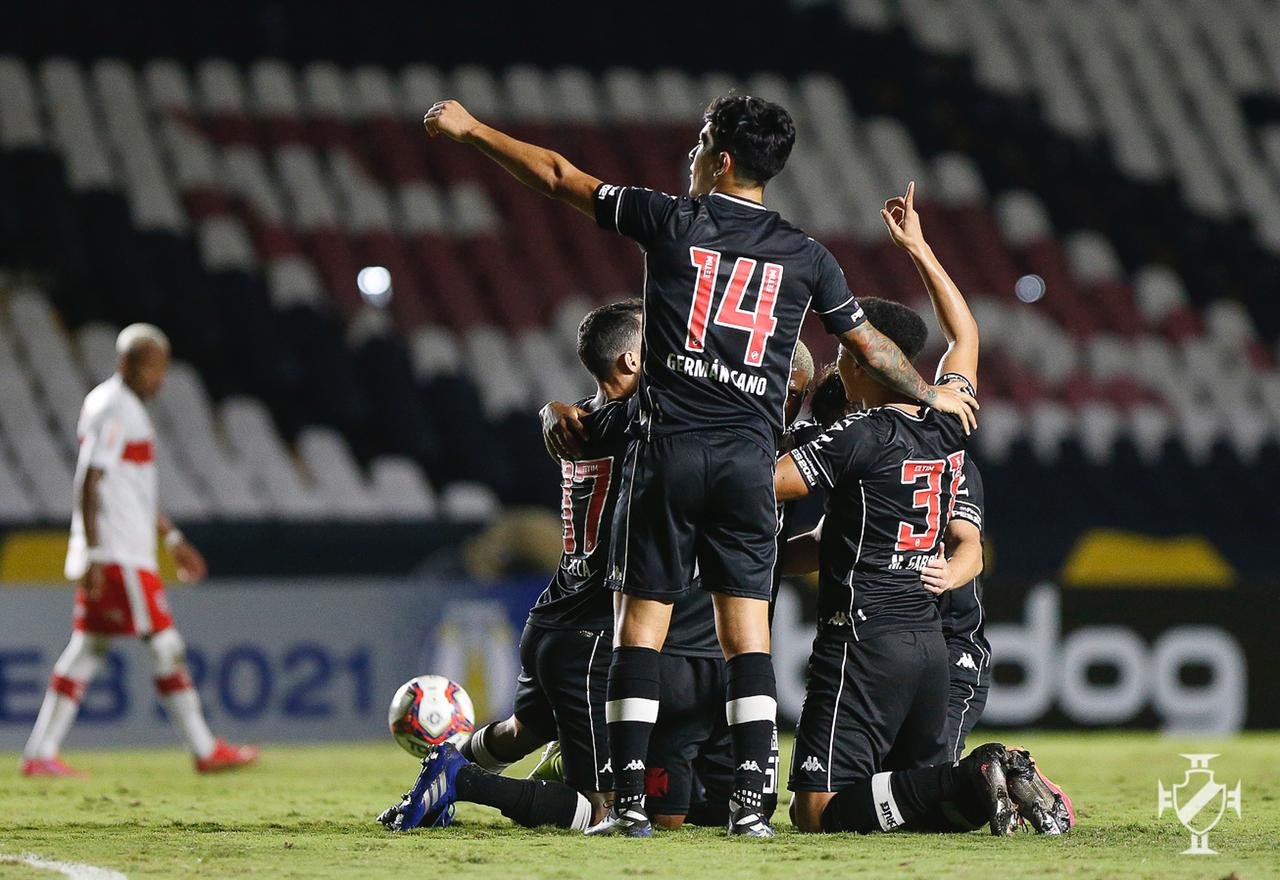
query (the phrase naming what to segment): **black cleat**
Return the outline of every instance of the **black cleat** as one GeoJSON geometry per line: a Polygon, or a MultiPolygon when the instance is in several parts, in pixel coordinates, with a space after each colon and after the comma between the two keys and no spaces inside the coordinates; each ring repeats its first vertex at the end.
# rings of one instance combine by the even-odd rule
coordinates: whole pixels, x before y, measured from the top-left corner
{"type": "Polygon", "coordinates": [[[1021,821],[1032,826],[1036,833],[1055,835],[1066,833],[1074,827],[1076,820],[1075,813],[1070,799],[1061,788],[1052,782],[1040,771],[1028,750],[1012,747],[1007,750],[1005,758],[1006,776],[1010,795],[1015,805],[1021,821]]]}
{"type": "Polygon", "coordinates": [[[619,836],[643,838],[652,837],[653,828],[647,813],[642,805],[620,807],[612,807],[601,822],[587,829],[584,833],[589,836],[619,836]]]}
{"type": "Polygon", "coordinates": [[[730,801],[731,814],[727,830],[728,836],[743,836],[763,838],[774,838],[774,831],[764,815],[754,809],[738,805],[734,800],[730,801]]]}
{"type": "Polygon", "coordinates": [[[1002,743],[988,743],[977,747],[958,763],[957,770],[970,781],[976,795],[983,799],[983,806],[993,836],[1007,836],[1014,831],[1018,817],[1018,811],[1010,796],[1005,764],[1007,752],[1002,743]]]}

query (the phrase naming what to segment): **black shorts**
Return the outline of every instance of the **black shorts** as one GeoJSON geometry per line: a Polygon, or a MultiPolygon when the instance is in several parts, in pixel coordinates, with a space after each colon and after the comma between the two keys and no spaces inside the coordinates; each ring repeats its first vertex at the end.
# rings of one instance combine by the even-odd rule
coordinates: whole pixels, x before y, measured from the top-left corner
{"type": "Polygon", "coordinates": [[[807,673],[806,694],[797,730],[789,786],[794,791],[835,791],[885,770],[898,770],[938,763],[946,758],[945,736],[948,702],[947,648],[940,631],[890,633],[849,642],[817,636],[814,642],[807,673]]]}
{"type": "Polygon", "coordinates": [[[673,601],[691,587],[697,566],[705,590],[769,601],[776,556],[777,517],[773,485],[774,457],[758,443],[726,430],[683,433],[632,442],[627,454],[615,512],[608,586],[639,597],[673,601]]]}
{"type": "MultiPolygon", "coordinates": [[[[968,676],[952,676],[949,683],[949,693],[946,736],[947,759],[953,761],[959,760],[964,755],[965,741],[980,719],[986,703],[989,687],[986,674],[980,677],[968,676]]],[[[951,663],[954,669],[955,660],[953,652],[951,663]]]]}
{"type": "MultiPolygon", "coordinates": [[[[659,714],[651,736],[646,773],[646,805],[651,815],[699,816],[706,824],[721,825],[728,824],[728,802],[733,790],[734,768],[732,738],[725,716],[726,662],[720,658],[689,657],[663,654],[661,661],[662,687],[659,714]]],[[[778,758],[776,729],[770,766],[766,773],[765,808],[771,814],[777,802],[778,758]]]]}
{"type": "Polygon", "coordinates": [[[578,630],[556,630],[526,625],[520,641],[521,668],[515,698],[514,714],[522,724],[535,732],[546,741],[559,740],[562,754],[565,781],[579,791],[612,791],[613,780],[609,762],[610,750],[605,711],[607,682],[612,653],[610,632],[578,630]]]}

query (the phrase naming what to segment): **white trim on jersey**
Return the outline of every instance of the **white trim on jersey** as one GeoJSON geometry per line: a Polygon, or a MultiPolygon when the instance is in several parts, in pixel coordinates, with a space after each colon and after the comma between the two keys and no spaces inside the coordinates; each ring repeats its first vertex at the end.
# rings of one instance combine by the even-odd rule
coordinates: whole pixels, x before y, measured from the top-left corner
{"type": "Polygon", "coordinates": [[[825,311],[819,311],[815,309],[814,313],[820,316],[831,314],[847,306],[851,303],[856,302],[856,295],[851,295],[848,299],[835,307],[825,311]]]}
{"type": "Polygon", "coordinates": [[[711,195],[719,196],[739,204],[764,211],[770,210],[762,204],[750,200],[737,197],[721,192],[713,192],[711,195]]]}

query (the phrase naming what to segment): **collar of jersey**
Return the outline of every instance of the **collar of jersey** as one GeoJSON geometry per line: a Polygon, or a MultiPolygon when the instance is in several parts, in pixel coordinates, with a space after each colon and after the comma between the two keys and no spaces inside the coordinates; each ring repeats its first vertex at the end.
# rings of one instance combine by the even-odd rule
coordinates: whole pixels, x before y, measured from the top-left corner
{"type": "Polygon", "coordinates": [[[714,192],[710,194],[721,197],[739,204],[764,211],[770,210],[765,206],[756,202],[720,192],[714,192]]]}

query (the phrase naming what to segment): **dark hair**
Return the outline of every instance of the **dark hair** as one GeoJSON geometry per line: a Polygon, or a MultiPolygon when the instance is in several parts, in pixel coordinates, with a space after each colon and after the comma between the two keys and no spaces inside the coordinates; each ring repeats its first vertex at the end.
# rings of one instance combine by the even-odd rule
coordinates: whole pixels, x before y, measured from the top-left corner
{"type": "Polygon", "coordinates": [[[642,301],[636,297],[598,307],[588,313],[581,322],[578,329],[577,353],[582,363],[597,379],[606,380],[612,375],[614,364],[619,356],[635,345],[635,336],[641,331],[642,311],[642,301]]]}
{"type": "Polygon", "coordinates": [[[878,330],[895,343],[909,360],[913,360],[921,353],[928,339],[928,329],[923,318],[914,310],[900,303],[875,297],[859,298],[860,304],[866,315],[867,320],[878,330]]]}
{"type": "Polygon", "coordinates": [[[783,168],[794,146],[796,135],[794,123],[790,115],[782,106],[753,96],[732,94],[714,98],[704,112],[704,121],[710,123],[711,149],[729,153],[733,159],[738,179],[763,184],[778,174],[783,168]]]}
{"type": "Polygon", "coordinates": [[[849,412],[850,406],[838,369],[834,362],[823,367],[818,378],[814,384],[810,404],[812,417],[815,423],[823,427],[827,427],[849,412]]]}

